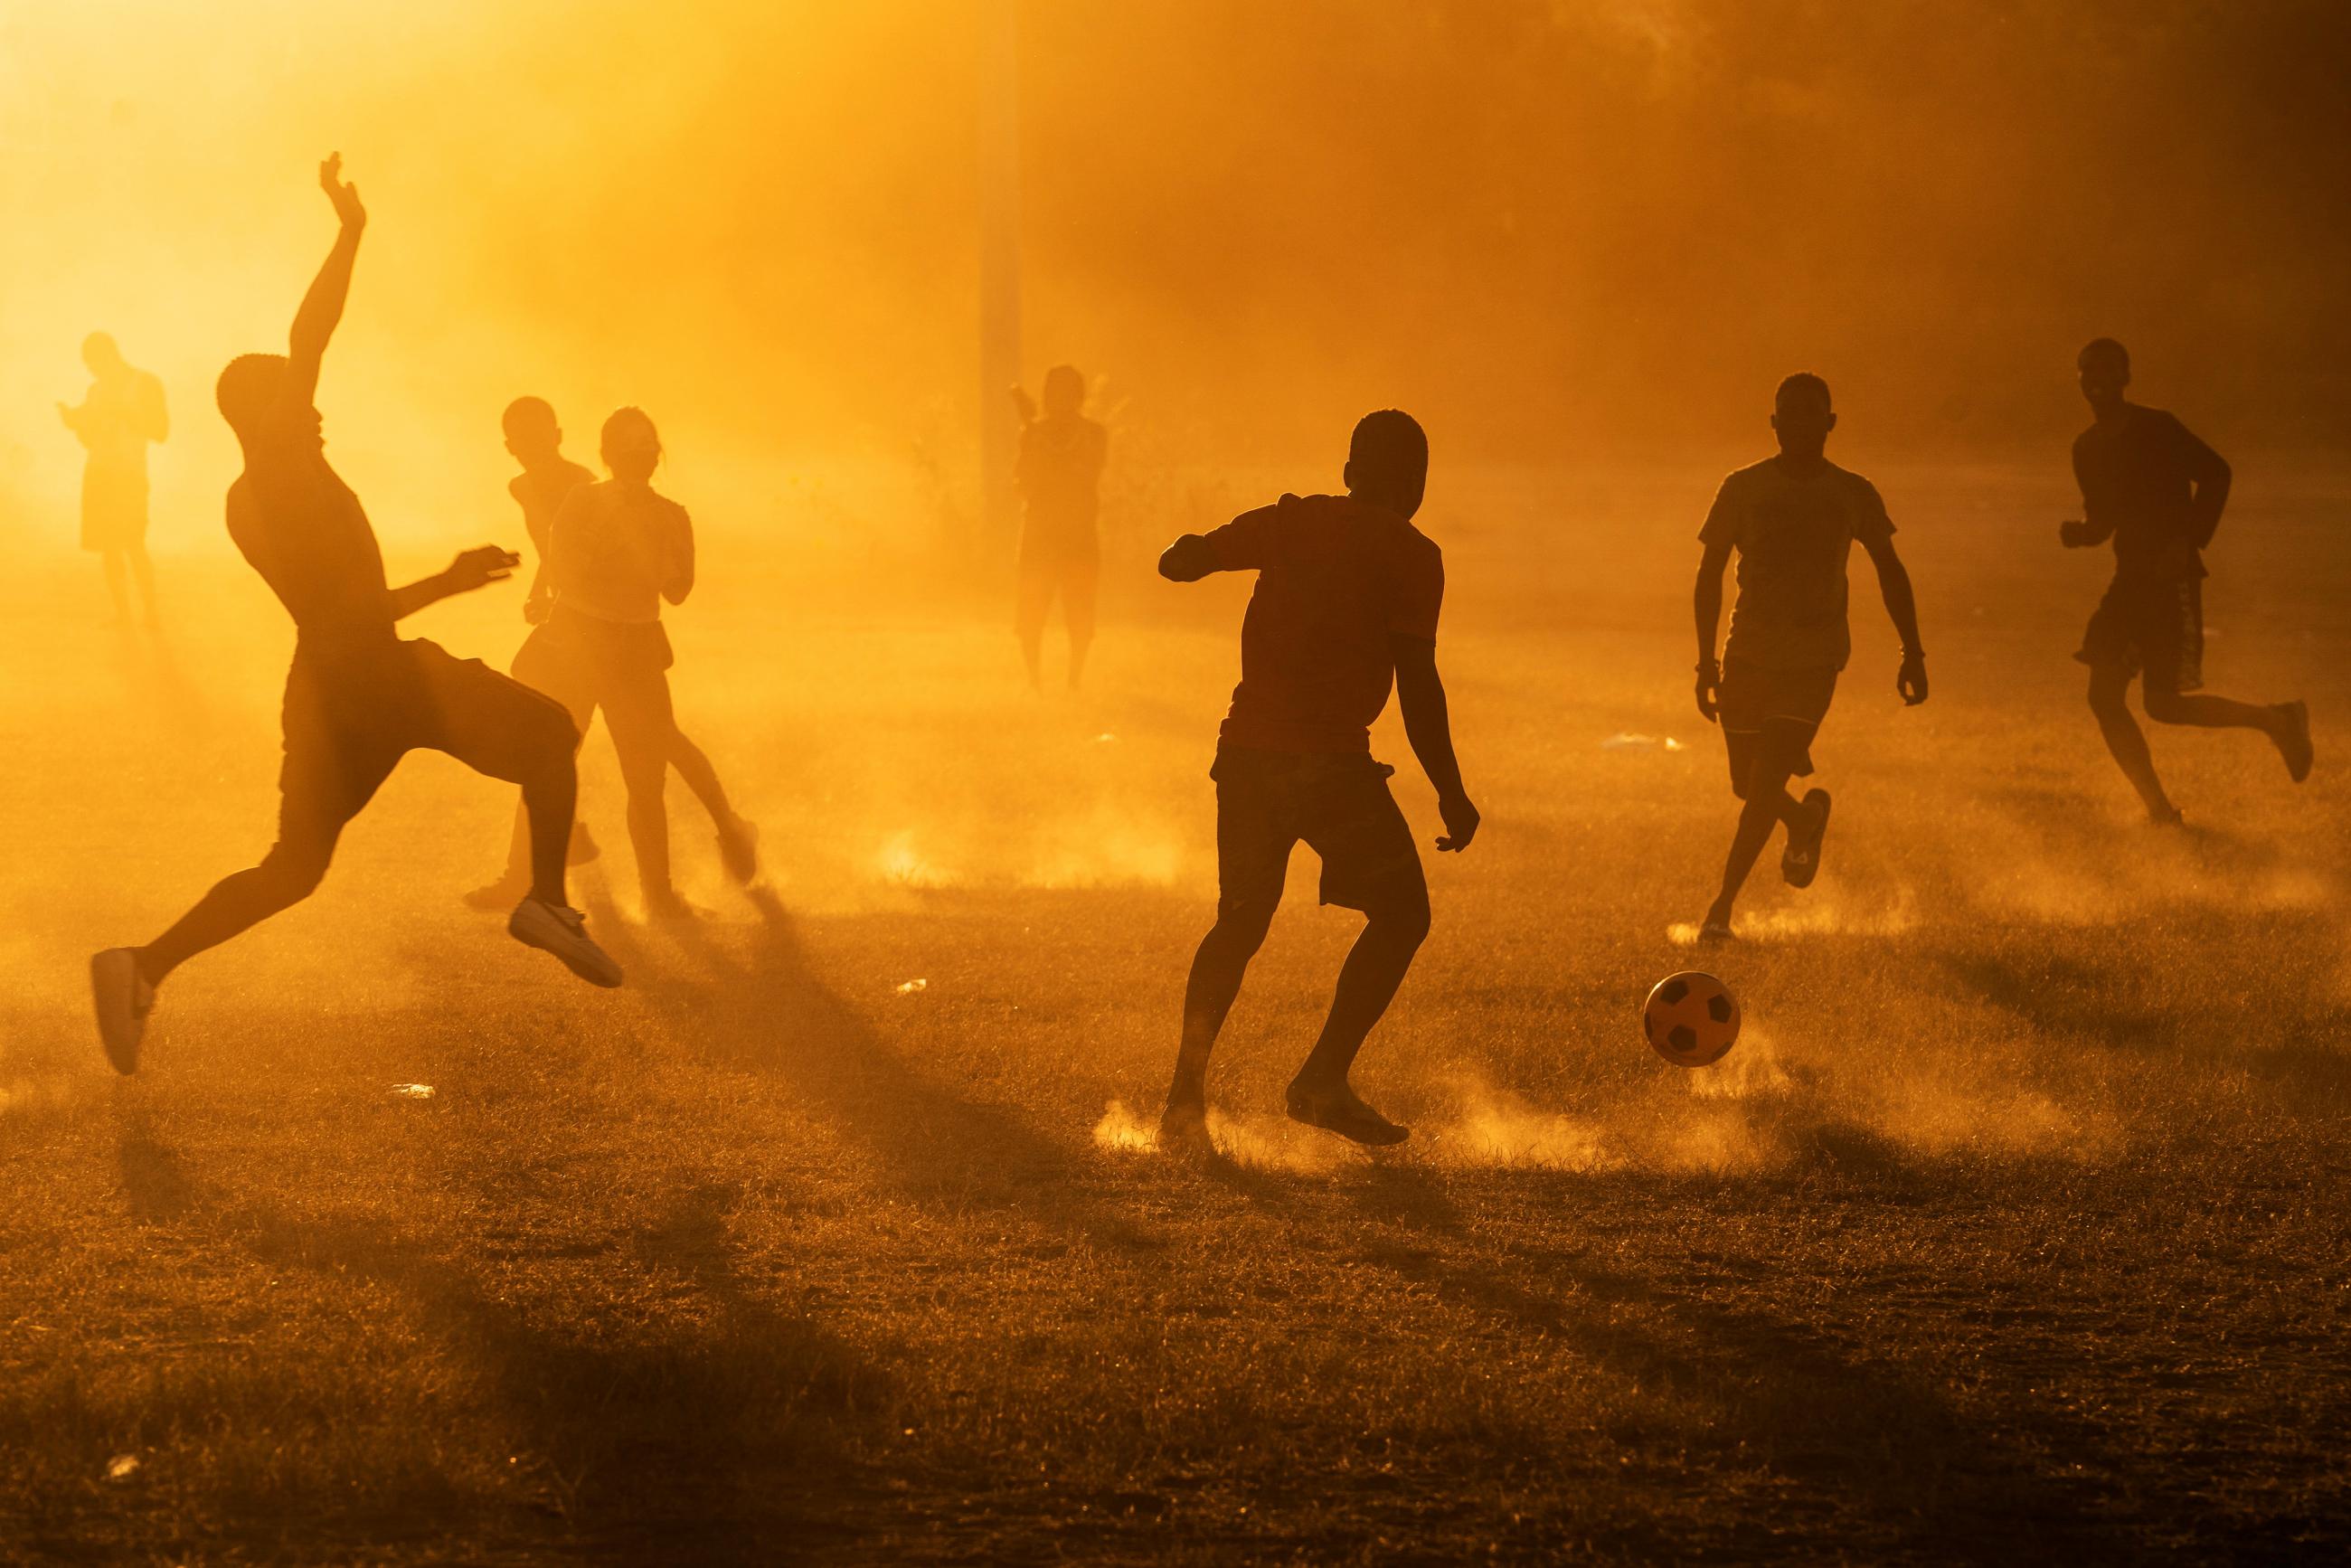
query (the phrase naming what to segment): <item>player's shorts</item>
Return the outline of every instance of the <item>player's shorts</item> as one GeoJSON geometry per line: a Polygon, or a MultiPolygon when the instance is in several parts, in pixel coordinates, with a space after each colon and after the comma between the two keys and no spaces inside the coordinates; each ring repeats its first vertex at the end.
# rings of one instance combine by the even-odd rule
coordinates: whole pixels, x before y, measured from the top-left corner
{"type": "Polygon", "coordinates": [[[2148,580],[2116,576],[2090,620],[2075,659],[2094,668],[2121,668],[2133,674],[2143,674],[2147,689],[2184,694],[2200,689],[2204,638],[2200,577],[2148,580]]]}
{"type": "Polygon", "coordinates": [[[1829,709],[1840,672],[1833,666],[1784,669],[1761,667],[1735,659],[1725,663],[1718,692],[1719,719],[1725,737],[1733,791],[1740,800],[1747,798],[1750,782],[1761,767],[1792,777],[1808,777],[1814,771],[1809,747],[1829,709]]]}
{"type": "Polygon", "coordinates": [[[475,660],[459,660],[429,641],[414,640],[357,658],[334,658],[298,647],[288,677],[283,709],[284,757],[281,770],[280,841],[330,845],[340,828],[363,808],[406,752],[414,749],[440,750],[492,777],[517,783],[553,750],[568,757],[579,734],[561,705],[475,660]]]}
{"type": "Polygon", "coordinates": [[[1210,774],[1217,783],[1220,918],[1255,914],[1269,918],[1282,896],[1290,849],[1302,839],[1322,860],[1320,902],[1374,914],[1426,908],[1426,888],[1416,842],[1386,782],[1395,770],[1364,753],[1290,753],[1221,746],[1210,774]]]}

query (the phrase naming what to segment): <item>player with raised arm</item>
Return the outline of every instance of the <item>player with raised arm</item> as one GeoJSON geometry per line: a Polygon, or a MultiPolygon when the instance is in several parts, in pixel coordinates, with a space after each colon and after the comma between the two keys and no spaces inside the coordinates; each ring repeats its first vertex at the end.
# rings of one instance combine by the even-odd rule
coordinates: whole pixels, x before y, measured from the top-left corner
{"type": "Polygon", "coordinates": [[[1371,758],[1368,731],[1395,689],[1411,747],[1435,789],[1447,832],[1434,841],[1440,852],[1466,850],[1480,822],[1460,778],[1435,648],[1444,576],[1440,549],[1410,523],[1425,495],[1428,445],[1419,424],[1393,409],[1366,415],[1353,431],[1342,497],[1284,497],[1205,535],[1185,535],[1163,552],[1158,570],[1166,580],[1188,583],[1226,570],[1259,572],[1242,628],[1242,674],[1222,727],[1211,777],[1217,784],[1219,894],[1216,922],[1196,953],[1186,988],[1178,1059],[1160,1131],[1165,1147],[1205,1147],[1207,1071],[1216,1039],[1281,898],[1290,849],[1302,839],[1322,857],[1321,901],[1362,911],[1368,922],[1343,964],[1330,1012],[1314,1048],[1286,1093],[1290,1117],[1368,1145],[1394,1145],[1409,1134],[1357,1096],[1348,1074],[1362,1044],[1392,999],[1431,923],[1426,884],[1413,835],[1386,783],[1395,769],[1371,758]]]}
{"type": "Polygon", "coordinates": [[[2079,384],[2095,420],[2074,443],[2073,460],[2085,517],[2060,524],[2060,540],[2066,548],[2091,548],[2113,539],[2116,575],[2088,625],[2076,659],[2091,668],[2088,700],[2110,752],[2141,798],[2152,823],[2176,826],[2182,820],[2155,772],[2148,743],[2126,706],[2129,683],[2140,675],[2144,710],[2156,722],[2197,727],[2259,729],[2277,747],[2294,782],[2307,779],[2314,758],[2306,706],[2298,700],[2260,706],[2201,693],[2203,560],[2226,505],[2232,476],[2229,465],[2172,414],[2126,401],[2131,362],[2123,344],[2103,338],[2085,346],[2076,360],[2079,384]]]}
{"type": "Polygon", "coordinates": [[[440,749],[481,772],[521,785],[531,819],[534,883],[509,919],[509,932],[597,985],[618,986],[622,971],[586,933],[584,916],[566,904],[563,864],[574,801],[576,731],[561,706],[475,661],[460,661],[428,641],[400,639],[395,622],[441,599],[507,578],[519,558],[494,545],[465,551],[443,572],[397,589],[389,588],[376,536],[356,497],[326,460],[315,396],[323,354],[343,309],[366,214],[336,155],[320,165],[319,179],[340,222],[340,235],[297,313],[287,355],[246,354],[230,362],[216,385],[217,402],[242,446],[246,467],[226,497],[229,535],[295,620],[298,634],[285,695],[278,840],[258,865],[228,876],[153,943],[96,954],[90,967],[98,1025],[109,1059],[120,1072],[133,1072],[156,988],[174,967],[308,896],[324,875],[340,831],[411,748],[440,749]]]}
{"type": "Polygon", "coordinates": [[[1860,542],[1877,570],[1883,600],[1902,643],[1896,685],[1906,706],[1926,701],[1928,683],[1911,583],[1893,544],[1894,527],[1874,485],[1826,460],[1824,444],[1837,423],[1828,387],[1818,376],[1800,372],[1780,383],[1771,421],[1781,453],[1727,477],[1700,531],[1703,551],[1696,584],[1697,703],[1700,714],[1724,729],[1733,794],[1743,802],[1718,896],[1703,918],[1701,939],[1728,941],[1737,896],[1777,826],[1787,828],[1782,873],[1793,887],[1809,887],[1819,871],[1831,806],[1829,791],[1814,788],[1798,802],[1787,792],[1789,779],[1813,774],[1810,748],[1851,652],[1846,576],[1851,544],[1860,542]],[[1737,553],[1739,593],[1720,665],[1716,660],[1726,568],[1737,553]]]}

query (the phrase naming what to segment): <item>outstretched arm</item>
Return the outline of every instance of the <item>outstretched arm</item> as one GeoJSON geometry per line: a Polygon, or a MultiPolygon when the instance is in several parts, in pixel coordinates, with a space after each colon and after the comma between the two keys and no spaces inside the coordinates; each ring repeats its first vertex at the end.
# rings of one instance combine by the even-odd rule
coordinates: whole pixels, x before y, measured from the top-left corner
{"type": "Polygon", "coordinates": [[[493,582],[505,580],[519,564],[519,555],[495,546],[483,546],[459,554],[444,572],[388,591],[392,619],[398,621],[445,598],[476,590],[493,582]]]}
{"type": "Polygon", "coordinates": [[[1439,852],[1458,852],[1468,847],[1481,821],[1463,785],[1450,732],[1448,705],[1437,665],[1434,641],[1395,632],[1389,638],[1395,671],[1398,701],[1409,744],[1437,794],[1440,814],[1447,831],[1435,841],[1439,852]]]}
{"type": "Polygon", "coordinates": [[[1162,578],[1177,582],[1196,581],[1221,569],[1217,552],[1205,535],[1186,534],[1172,543],[1159,558],[1158,570],[1162,578]]]}
{"type": "Polygon", "coordinates": [[[1723,577],[1733,548],[1726,538],[1706,541],[1695,586],[1694,606],[1698,647],[1696,699],[1699,713],[1711,724],[1718,717],[1719,674],[1717,652],[1723,592],[1723,577]]]}
{"type": "Polygon", "coordinates": [[[320,163],[319,180],[341,223],[338,237],[297,313],[289,337],[289,373],[284,393],[289,407],[307,409],[313,403],[324,351],[343,312],[360,234],[367,219],[354,186],[341,180],[340,152],[320,163]]]}
{"type": "Polygon", "coordinates": [[[1907,706],[1916,706],[1927,700],[1928,685],[1912,583],[1889,536],[1865,539],[1865,547],[1877,571],[1884,602],[1901,641],[1903,658],[1897,675],[1897,686],[1907,706]]]}

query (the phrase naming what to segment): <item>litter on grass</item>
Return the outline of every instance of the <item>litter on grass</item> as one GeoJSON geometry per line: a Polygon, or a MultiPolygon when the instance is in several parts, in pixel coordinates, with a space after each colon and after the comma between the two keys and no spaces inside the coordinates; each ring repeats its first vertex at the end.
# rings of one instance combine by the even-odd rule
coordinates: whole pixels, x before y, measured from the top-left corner
{"type": "Polygon", "coordinates": [[[127,1453],[117,1455],[110,1458],[106,1469],[107,1479],[113,1481],[121,1481],[130,1479],[140,1469],[141,1461],[136,1455],[127,1453]]]}
{"type": "Polygon", "coordinates": [[[1684,744],[1673,737],[1661,737],[1632,732],[1620,732],[1600,742],[1602,749],[1612,751],[1635,750],[1658,750],[1676,752],[1685,749],[1684,744]]]}
{"type": "Polygon", "coordinates": [[[435,1097],[436,1092],[434,1085],[410,1082],[394,1084],[391,1088],[391,1094],[395,1097],[418,1100],[428,1100],[435,1097]]]}
{"type": "Polygon", "coordinates": [[[928,983],[926,977],[916,977],[905,981],[893,988],[897,993],[903,995],[912,995],[926,990],[928,983]]]}

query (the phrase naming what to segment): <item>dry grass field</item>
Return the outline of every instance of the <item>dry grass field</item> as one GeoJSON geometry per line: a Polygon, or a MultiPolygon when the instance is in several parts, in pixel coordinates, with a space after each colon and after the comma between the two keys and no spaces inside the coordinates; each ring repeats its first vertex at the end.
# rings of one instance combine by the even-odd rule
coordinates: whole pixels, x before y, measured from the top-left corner
{"type": "MultiPolygon", "coordinates": [[[[597,993],[457,902],[496,864],[511,797],[440,758],[413,758],[353,830],[318,897],[172,979],[135,1081],[107,1071],[89,1024],[82,964],[95,947],[143,939],[270,837],[284,617],[238,562],[167,559],[165,635],[118,636],[86,560],[37,552],[0,590],[0,1560],[68,1563],[1465,1560],[2340,1561],[2351,1551],[2350,956],[2346,948],[2348,486],[2245,468],[2209,596],[2214,689],[2311,700],[2320,770],[2299,789],[2257,737],[2157,733],[2188,832],[2150,832],[2100,748],[2070,655],[2104,567],[2055,547],[2064,471],[1878,472],[1919,589],[1934,699],[1906,713],[1867,563],[1855,555],[1856,658],[1815,756],[1840,804],[1821,883],[1802,895],[1759,877],[1738,947],[1705,957],[1742,996],[1749,1031],[1719,1068],[1683,1072],[1646,1051],[1634,1012],[1707,902],[1733,818],[1718,742],[1689,708],[1687,581],[1709,475],[1614,483],[1444,471],[1423,521],[1448,550],[1445,664],[1466,772],[1488,821],[1468,854],[1429,858],[1437,928],[1358,1078],[1415,1137],[1377,1159],[1281,1120],[1280,1089],[1311,1038],[1354,917],[1312,906],[1308,854],[1228,1029],[1214,1085],[1224,1158],[1186,1165],[1148,1147],[1187,961],[1214,895],[1209,758],[1247,583],[1164,586],[1126,536],[1090,690],[1032,699],[998,611],[713,533],[704,592],[675,617],[681,712],[763,826],[773,888],[751,900],[725,885],[692,801],[673,788],[683,872],[712,919],[683,934],[639,923],[608,742],[590,739],[583,809],[609,848],[577,890],[631,982],[597,993]]],[[[521,632],[512,588],[426,612],[413,632],[502,662],[521,632]]],[[[1436,817],[1390,714],[1374,739],[1425,841],[1436,817]]]]}

